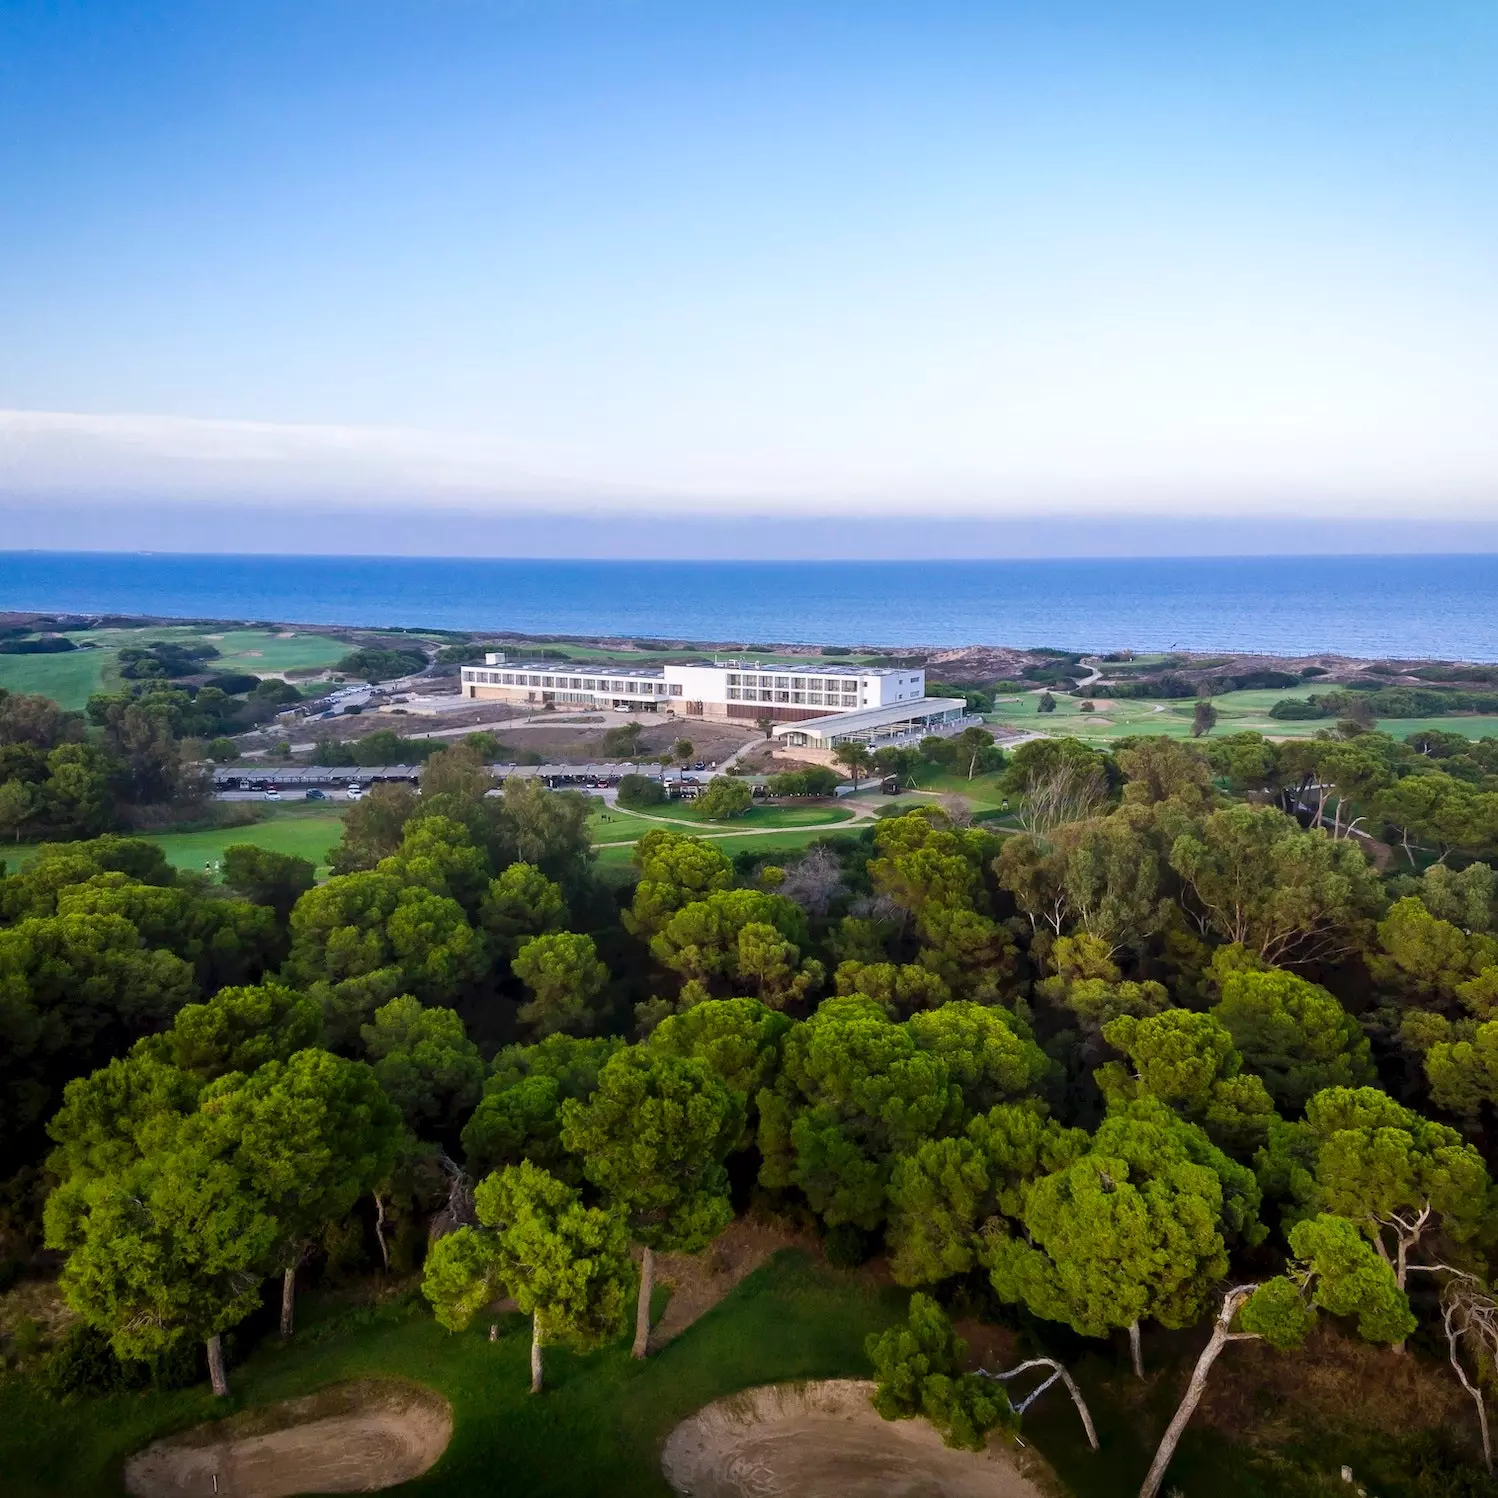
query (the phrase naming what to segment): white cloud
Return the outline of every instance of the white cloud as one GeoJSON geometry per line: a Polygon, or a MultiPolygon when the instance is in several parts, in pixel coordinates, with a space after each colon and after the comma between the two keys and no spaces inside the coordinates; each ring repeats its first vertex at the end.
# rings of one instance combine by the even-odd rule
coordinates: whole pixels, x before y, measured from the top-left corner
{"type": "Polygon", "coordinates": [[[405,427],[284,424],[153,415],[0,410],[0,502],[57,495],[132,503],[142,499],[420,506],[500,514],[516,508],[607,511],[930,514],[994,517],[1043,514],[1279,514],[1332,517],[1419,516],[1482,519],[1498,516],[1498,432],[1431,451],[1396,431],[1369,431],[1355,422],[1319,440],[1315,429],[1287,429],[1254,438],[1221,410],[1185,410],[1176,424],[1158,420],[1103,430],[998,402],[988,418],[988,443],[970,444],[946,463],[933,457],[928,433],[870,432],[865,451],[853,460],[807,455],[804,446],[694,448],[690,430],[683,431],[679,454],[652,448],[621,457],[542,452],[496,436],[405,427]]]}

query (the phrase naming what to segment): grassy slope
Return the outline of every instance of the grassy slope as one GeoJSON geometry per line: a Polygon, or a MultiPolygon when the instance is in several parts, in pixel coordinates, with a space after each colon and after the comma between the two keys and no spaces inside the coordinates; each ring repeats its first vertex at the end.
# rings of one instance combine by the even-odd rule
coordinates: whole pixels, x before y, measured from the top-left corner
{"type": "Polygon", "coordinates": [[[82,710],[90,695],[103,689],[103,673],[115,660],[114,650],[77,650],[53,655],[0,655],[0,688],[17,693],[49,695],[67,710],[82,710]]]}

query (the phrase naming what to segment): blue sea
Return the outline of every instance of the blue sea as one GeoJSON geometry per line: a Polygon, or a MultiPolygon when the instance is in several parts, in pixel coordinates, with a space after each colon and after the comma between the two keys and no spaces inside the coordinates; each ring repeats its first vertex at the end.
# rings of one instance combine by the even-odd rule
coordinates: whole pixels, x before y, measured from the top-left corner
{"type": "Polygon", "coordinates": [[[1087,650],[1219,650],[1498,660],[1498,557],[1488,555],[853,562],[591,561],[24,552],[0,554],[0,610],[128,614],[363,626],[405,626],[732,643],[810,643],[889,646],[990,644],[1087,650]]]}

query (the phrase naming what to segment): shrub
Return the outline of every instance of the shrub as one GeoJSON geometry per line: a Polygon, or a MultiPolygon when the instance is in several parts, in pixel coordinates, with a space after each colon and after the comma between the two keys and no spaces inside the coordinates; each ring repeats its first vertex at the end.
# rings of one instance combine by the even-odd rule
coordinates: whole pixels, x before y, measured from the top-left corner
{"type": "Polygon", "coordinates": [[[659,805],[665,801],[666,793],[659,780],[645,775],[629,774],[621,778],[618,788],[618,804],[627,808],[659,805]]]}
{"type": "Polygon", "coordinates": [[[0,654],[13,654],[17,655],[59,653],[73,650],[77,648],[73,641],[64,636],[46,636],[38,639],[11,639],[0,641],[0,654]]]}
{"type": "Polygon", "coordinates": [[[163,1354],[149,1361],[118,1358],[104,1332],[81,1321],[69,1327],[41,1365],[37,1381],[45,1396],[60,1402],[82,1396],[133,1392],[153,1387],[159,1390],[185,1389],[199,1380],[199,1344],[184,1337],[163,1354]]]}
{"type": "Polygon", "coordinates": [[[966,1343],[954,1334],[948,1317],[933,1299],[918,1292],[911,1297],[908,1323],[866,1338],[866,1351],[874,1366],[876,1379],[875,1407],[883,1418],[892,1420],[924,1415],[942,1435],[946,1445],[982,1451],[989,1431],[998,1426],[1018,1423],[1007,1396],[998,1385],[977,1375],[958,1372],[967,1350],[966,1343]]]}
{"type": "Polygon", "coordinates": [[[703,815],[714,821],[731,819],[748,811],[752,803],[752,793],[749,787],[741,781],[726,777],[715,777],[699,797],[697,804],[703,815]]]}
{"type": "Polygon", "coordinates": [[[827,796],[834,794],[840,782],[839,776],[830,767],[814,766],[802,771],[786,772],[770,777],[765,784],[772,797],[827,796]]]}
{"type": "Polygon", "coordinates": [[[338,662],[337,670],[363,679],[372,683],[402,677],[423,670],[427,664],[426,652],[414,647],[400,647],[391,649],[367,648],[353,651],[338,662]]]}

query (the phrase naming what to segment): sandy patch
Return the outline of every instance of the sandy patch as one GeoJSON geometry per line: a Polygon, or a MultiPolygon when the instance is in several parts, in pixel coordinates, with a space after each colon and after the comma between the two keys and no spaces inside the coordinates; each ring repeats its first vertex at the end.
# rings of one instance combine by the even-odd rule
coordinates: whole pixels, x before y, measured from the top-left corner
{"type": "Polygon", "coordinates": [[[884,1421],[870,1405],[871,1382],[838,1380],[763,1387],[713,1403],[678,1426],[666,1441],[661,1470],[675,1492],[695,1498],[1042,1498],[1043,1489],[1020,1469],[1023,1456],[995,1442],[983,1453],[950,1450],[925,1420],[884,1421]]]}
{"type": "Polygon", "coordinates": [[[745,1218],[736,1220],[705,1250],[697,1254],[663,1253],[656,1255],[656,1282],[670,1285],[672,1294],[662,1317],[651,1329],[651,1347],[659,1347],[674,1338],[725,1298],[729,1292],[780,1249],[798,1246],[816,1251],[810,1238],[800,1238],[784,1229],[745,1218]]]}
{"type": "Polygon", "coordinates": [[[372,1491],[405,1482],[427,1471],[447,1447],[452,1431],[452,1412],[445,1399],[423,1386],[399,1381],[370,1379],[332,1386],[313,1395],[243,1412],[153,1444],[126,1461],[125,1489],[136,1498],[171,1498],[218,1493],[223,1498],[280,1498],[284,1495],[372,1491]]]}

